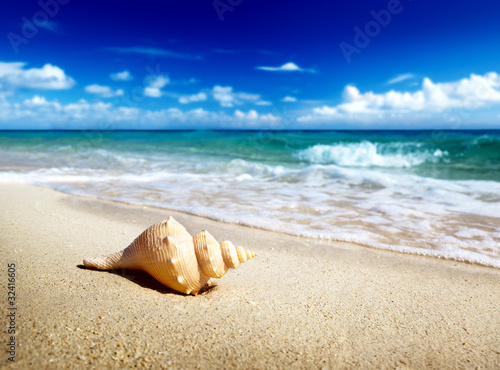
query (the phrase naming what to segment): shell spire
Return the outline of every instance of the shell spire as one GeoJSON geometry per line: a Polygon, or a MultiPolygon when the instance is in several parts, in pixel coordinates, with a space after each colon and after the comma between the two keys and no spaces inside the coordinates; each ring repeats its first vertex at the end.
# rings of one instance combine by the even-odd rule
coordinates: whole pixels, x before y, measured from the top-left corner
{"type": "Polygon", "coordinates": [[[101,257],[84,259],[83,263],[85,267],[100,270],[109,270],[125,268],[145,271],[165,286],[183,293],[196,295],[211,277],[220,279],[230,269],[235,269],[242,263],[256,256],[254,252],[235,246],[229,241],[218,242],[208,231],[203,231],[192,237],[185,228],[172,217],[165,220],[148,228],[143,232],[125,249],[119,252],[101,257]]]}

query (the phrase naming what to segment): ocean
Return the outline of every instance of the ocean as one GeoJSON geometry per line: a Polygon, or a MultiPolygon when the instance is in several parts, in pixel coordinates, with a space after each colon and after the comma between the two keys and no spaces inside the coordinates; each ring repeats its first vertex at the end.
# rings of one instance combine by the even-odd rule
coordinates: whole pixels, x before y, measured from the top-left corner
{"type": "Polygon", "coordinates": [[[1,131],[0,136],[0,182],[28,183],[53,188],[63,192],[162,208],[176,210],[225,222],[249,226],[304,237],[351,242],[369,247],[456,260],[500,268],[500,131],[118,131],[110,132],[88,131],[1,131]]]}

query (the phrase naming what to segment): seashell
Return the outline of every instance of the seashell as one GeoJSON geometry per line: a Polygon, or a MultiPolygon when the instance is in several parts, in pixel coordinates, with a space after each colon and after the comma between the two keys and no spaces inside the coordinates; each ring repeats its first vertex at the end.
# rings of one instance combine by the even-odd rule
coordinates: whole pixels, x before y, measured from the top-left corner
{"type": "Polygon", "coordinates": [[[225,241],[220,243],[207,231],[203,231],[192,237],[183,226],[172,217],[165,220],[148,228],[143,232],[125,249],[119,252],[102,257],[85,259],[83,263],[85,267],[101,270],[126,269],[132,269],[145,271],[165,286],[183,293],[196,295],[211,277],[220,279],[230,269],[235,269],[243,262],[256,256],[256,254],[239,246],[235,247],[231,242],[225,241]]]}

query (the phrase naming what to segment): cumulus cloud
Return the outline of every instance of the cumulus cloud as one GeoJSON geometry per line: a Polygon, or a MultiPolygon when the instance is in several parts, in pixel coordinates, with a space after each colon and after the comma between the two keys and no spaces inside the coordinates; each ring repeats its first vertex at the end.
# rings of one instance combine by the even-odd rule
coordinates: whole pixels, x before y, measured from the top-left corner
{"type": "Polygon", "coordinates": [[[99,102],[91,103],[83,99],[73,103],[65,104],[55,101],[50,101],[42,96],[35,95],[33,98],[11,104],[4,98],[0,98],[0,128],[77,129],[104,129],[108,130],[134,128],[164,129],[169,128],[239,128],[254,127],[258,125],[273,125],[281,119],[271,114],[260,114],[253,109],[248,112],[236,111],[232,115],[221,112],[212,112],[201,108],[189,110],[182,110],[178,108],[171,108],[154,111],[135,107],[115,106],[110,103],[99,102]]]}
{"type": "Polygon", "coordinates": [[[234,92],[233,87],[229,86],[225,86],[215,85],[212,90],[212,97],[219,102],[222,107],[232,107],[236,105],[241,105],[248,102],[259,105],[270,105],[270,102],[262,101],[260,94],[252,94],[244,92],[234,92]]]}
{"type": "Polygon", "coordinates": [[[357,87],[350,85],[346,86],[342,95],[342,102],[334,106],[325,106],[314,108],[311,114],[298,118],[301,122],[328,120],[371,120],[375,121],[388,118],[400,119],[406,117],[413,117],[417,114],[428,117],[435,116],[449,110],[459,108],[470,110],[500,103],[500,76],[493,71],[484,75],[471,74],[469,78],[464,78],[458,81],[439,83],[435,83],[428,78],[424,78],[421,89],[414,92],[404,92],[392,90],[384,93],[360,92],[357,87]]]}
{"type": "Polygon", "coordinates": [[[414,78],[416,76],[413,74],[410,73],[406,74],[402,74],[395,77],[391,79],[386,83],[388,84],[393,84],[404,81],[410,79],[414,78]]]}
{"type": "Polygon", "coordinates": [[[298,100],[294,97],[288,96],[286,96],[282,99],[281,100],[281,101],[286,102],[295,102],[298,100]]]}
{"type": "Polygon", "coordinates": [[[255,120],[259,118],[258,114],[255,110],[251,110],[246,113],[243,112],[239,110],[236,110],[234,114],[235,117],[239,119],[246,119],[255,120]]]}
{"type": "Polygon", "coordinates": [[[166,76],[157,76],[152,78],[151,78],[149,82],[147,87],[145,87],[144,94],[145,96],[157,98],[157,97],[161,97],[163,94],[161,90],[161,88],[162,88],[170,82],[169,78],[166,76]]]}
{"type": "Polygon", "coordinates": [[[35,95],[34,97],[20,102],[12,103],[6,100],[0,100],[0,127],[12,129],[60,129],[83,128],[91,128],[102,119],[117,117],[116,111],[111,115],[107,114],[113,109],[111,103],[95,102],[97,103],[90,103],[82,99],[74,103],[64,104],[54,101],[49,101],[43,96],[35,95]]]}
{"type": "Polygon", "coordinates": [[[260,66],[254,68],[261,70],[267,71],[284,72],[304,72],[315,73],[314,69],[305,69],[300,67],[296,64],[292,62],[288,62],[278,67],[260,66]]]}
{"type": "Polygon", "coordinates": [[[62,106],[59,102],[55,101],[51,102],[47,101],[45,97],[41,97],[37,95],[36,94],[33,98],[24,100],[23,105],[24,105],[31,108],[36,107],[49,107],[53,108],[58,111],[60,111],[62,106]]]}
{"type": "Polygon", "coordinates": [[[207,100],[207,96],[205,93],[201,92],[196,94],[185,96],[181,96],[179,99],[179,103],[183,104],[187,104],[192,102],[196,102],[203,101],[207,100]]]}
{"type": "Polygon", "coordinates": [[[25,69],[26,63],[22,62],[0,62],[0,90],[14,90],[21,88],[36,90],[60,90],[69,89],[74,86],[75,82],[73,79],[65,74],[64,70],[56,66],[50,64],[46,64],[41,68],[37,68],[25,69]]]}
{"type": "Polygon", "coordinates": [[[217,85],[213,87],[212,92],[213,98],[219,102],[222,107],[232,107],[234,104],[235,98],[232,92],[233,88],[229,86],[225,87],[217,85]]]}
{"type": "Polygon", "coordinates": [[[109,98],[113,97],[122,96],[124,93],[122,89],[117,89],[119,90],[114,91],[108,86],[104,86],[96,84],[92,84],[85,87],[85,91],[88,93],[94,94],[104,98],[109,98]]]}
{"type": "Polygon", "coordinates": [[[110,74],[110,78],[115,81],[129,81],[133,79],[133,77],[129,71],[127,70],[123,70],[125,71],[110,74]]]}
{"type": "Polygon", "coordinates": [[[280,118],[269,113],[270,114],[260,114],[255,110],[250,110],[246,113],[236,109],[233,116],[239,120],[253,121],[268,122],[276,122],[280,121],[280,118]]]}

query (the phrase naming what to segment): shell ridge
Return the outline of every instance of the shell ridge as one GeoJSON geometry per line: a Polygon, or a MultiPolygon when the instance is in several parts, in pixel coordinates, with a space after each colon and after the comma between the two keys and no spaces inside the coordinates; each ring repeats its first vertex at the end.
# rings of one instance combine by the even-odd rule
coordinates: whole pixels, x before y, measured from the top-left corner
{"type": "Polygon", "coordinates": [[[232,243],[227,241],[219,243],[207,230],[193,236],[171,216],[166,219],[144,230],[128,247],[121,251],[109,255],[96,258],[88,258],[83,261],[85,267],[106,270],[122,268],[127,268],[145,271],[162,284],[181,293],[196,295],[211,277],[221,278],[230,268],[234,269],[249,259],[255,257],[255,253],[240,247],[235,247],[232,243]]]}
{"type": "Polygon", "coordinates": [[[217,278],[221,278],[229,269],[224,260],[221,251],[220,246],[216,239],[207,231],[205,230],[193,236],[193,242],[194,244],[196,257],[199,265],[206,276],[217,278]]]}

